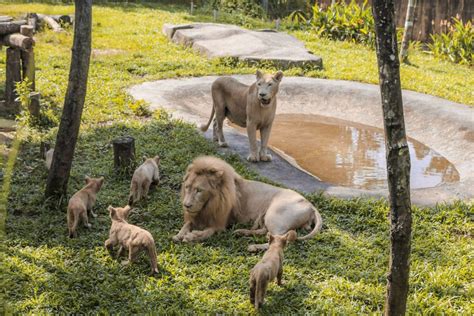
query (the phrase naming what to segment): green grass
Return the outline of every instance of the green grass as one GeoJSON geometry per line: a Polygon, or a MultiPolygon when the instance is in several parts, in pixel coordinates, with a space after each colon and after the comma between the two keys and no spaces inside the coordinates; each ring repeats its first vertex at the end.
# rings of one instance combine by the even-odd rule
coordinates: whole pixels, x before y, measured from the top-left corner
{"type": "MultiPolygon", "coordinates": [[[[147,120],[134,115],[140,107],[127,96],[125,88],[135,83],[163,78],[231,73],[253,73],[254,67],[215,60],[209,61],[194,52],[168,42],[161,33],[162,23],[186,23],[190,18],[181,9],[173,6],[105,5],[94,7],[93,48],[121,50],[118,54],[92,57],[85,111],[69,186],[69,195],[82,187],[84,175],[105,176],[106,182],[95,206],[100,217],[92,220],[92,230],[79,230],[79,239],[67,239],[65,204],[44,200],[43,195],[47,174],[39,155],[39,141],[54,138],[55,130],[22,130],[22,146],[14,168],[8,202],[8,214],[0,268],[2,302],[6,302],[8,311],[21,314],[60,313],[142,313],[153,311],[157,313],[255,313],[248,299],[248,273],[261,256],[247,253],[246,246],[256,241],[252,238],[236,238],[230,231],[215,236],[202,244],[190,245],[172,244],[171,237],[182,225],[179,189],[185,166],[199,154],[216,154],[216,148],[199,135],[192,126],[169,118],[166,113],[159,112],[147,120]],[[111,140],[124,134],[136,137],[137,156],[159,154],[162,158],[162,183],[152,191],[150,201],[139,204],[137,213],[131,215],[130,222],[146,228],[153,234],[157,246],[160,274],[155,278],[147,277],[148,261],[144,255],[132,266],[122,267],[119,262],[111,258],[103,247],[110,225],[106,209],[109,204],[120,206],[127,202],[130,177],[113,172],[111,140]]],[[[384,301],[389,243],[386,202],[358,199],[349,202],[310,194],[309,199],[320,209],[325,222],[323,232],[311,241],[290,245],[285,254],[284,286],[280,288],[271,284],[263,314],[325,313],[352,314],[380,313],[384,301]]],[[[431,208],[413,208],[414,232],[409,309],[410,314],[474,314],[472,299],[474,293],[472,255],[474,250],[472,241],[474,205],[460,202],[431,208]]],[[[291,69],[285,73],[377,83],[374,52],[360,45],[312,38],[302,32],[294,34],[306,41],[309,48],[324,58],[325,70],[291,69]]],[[[467,89],[472,71],[466,67],[437,61],[418,52],[411,58],[418,67],[402,66],[404,88],[430,93],[468,104],[474,105],[473,93],[467,89]]],[[[36,55],[38,87],[47,102],[59,113],[66,87],[72,35],[44,32],[37,35],[36,55]]],[[[2,5],[2,14],[18,15],[25,12],[72,13],[72,6],[32,4],[18,5],[2,5]]],[[[222,156],[247,178],[264,180],[248,170],[236,156],[222,156]]],[[[0,81],[4,80],[4,53],[0,57],[0,81]]]]}

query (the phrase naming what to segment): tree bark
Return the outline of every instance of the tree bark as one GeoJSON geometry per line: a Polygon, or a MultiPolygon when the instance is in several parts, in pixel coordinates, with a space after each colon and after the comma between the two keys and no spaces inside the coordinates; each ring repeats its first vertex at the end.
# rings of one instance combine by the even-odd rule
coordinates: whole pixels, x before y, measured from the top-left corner
{"type": "Polygon", "coordinates": [[[6,53],[6,71],[5,94],[5,103],[7,110],[11,113],[15,113],[19,111],[18,102],[14,100],[18,97],[16,90],[16,83],[21,82],[21,67],[20,50],[16,48],[7,48],[6,53]]]}
{"type": "Polygon", "coordinates": [[[405,22],[404,31],[403,37],[401,45],[400,58],[401,59],[403,63],[408,63],[408,52],[409,44],[411,40],[412,36],[414,21],[416,2],[416,0],[409,0],[407,10],[405,22]]]}
{"type": "Polygon", "coordinates": [[[45,196],[58,196],[65,195],[67,191],[67,186],[80,126],[81,119],[86,93],[91,50],[92,7],[92,0],[75,0],[75,19],[74,36],[70,69],[68,84],[61,120],[57,136],[51,168],[49,172],[46,189],[45,196]]]}
{"type": "Polygon", "coordinates": [[[407,298],[409,286],[409,259],[411,247],[411,221],[410,182],[410,157],[406,138],[403,108],[397,47],[396,28],[394,17],[394,5],[393,0],[374,0],[372,9],[375,21],[377,55],[384,121],[386,144],[386,151],[391,223],[391,229],[390,233],[391,243],[390,261],[385,308],[385,315],[405,315],[407,298]]]}

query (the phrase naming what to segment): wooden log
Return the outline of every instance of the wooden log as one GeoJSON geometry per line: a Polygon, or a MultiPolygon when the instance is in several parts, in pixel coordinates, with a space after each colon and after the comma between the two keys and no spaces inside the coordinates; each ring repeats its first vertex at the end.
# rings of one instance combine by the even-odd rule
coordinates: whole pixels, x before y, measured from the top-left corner
{"type": "Polygon", "coordinates": [[[28,109],[32,117],[39,118],[40,114],[40,93],[38,92],[31,92],[29,96],[30,100],[28,109]]]}
{"type": "Polygon", "coordinates": [[[135,141],[133,137],[129,136],[126,136],[117,138],[112,142],[113,146],[114,154],[114,167],[119,170],[131,171],[133,164],[135,160],[135,141]]]}
{"type": "Polygon", "coordinates": [[[42,14],[37,14],[40,21],[47,24],[54,32],[60,32],[64,31],[58,23],[50,16],[42,14]]]}
{"type": "Polygon", "coordinates": [[[23,78],[22,76],[23,81],[26,77],[31,84],[30,87],[33,92],[36,89],[35,84],[35,65],[34,52],[33,48],[29,48],[31,49],[21,51],[22,72],[23,78]]]}
{"type": "Polygon", "coordinates": [[[74,23],[73,22],[73,17],[69,15],[52,15],[51,17],[58,23],[62,26],[66,25],[74,23]]]}
{"type": "Polygon", "coordinates": [[[9,22],[13,21],[13,18],[9,16],[2,16],[4,15],[0,16],[0,22],[9,22]]]}
{"type": "Polygon", "coordinates": [[[21,21],[1,22],[0,23],[0,35],[4,35],[14,33],[19,33],[20,31],[21,26],[26,24],[27,23],[26,20],[21,20],[21,21]]]}
{"type": "Polygon", "coordinates": [[[21,34],[28,37],[33,37],[34,31],[34,30],[33,26],[25,24],[20,26],[20,34],[21,34]]]}
{"type": "Polygon", "coordinates": [[[33,28],[35,32],[38,28],[38,23],[39,19],[37,14],[35,13],[28,13],[27,16],[27,24],[33,27],[33,28]]]}
{"type": "Polygon", "coordinates": [[[18,96],[16,92],[16,83],[21,81],[21,71],[20,50],[16,48],[7,48],[6,53],[6,71],[5,94],[5,100],[6,106],[9,112],[18,112],[19,108],[19,104],[15,101],[18,96]]]}
{"type": "Polygon", "coordinates": [[[34,43],[34,42],[33,38],[25,36],[19,33],[13,33],[15,34],[10,34],[3,37],[2,41],[4,46],[8,46],[14,48],[19,48],[25,50],[31,49],[33,47],[34,43]]]}

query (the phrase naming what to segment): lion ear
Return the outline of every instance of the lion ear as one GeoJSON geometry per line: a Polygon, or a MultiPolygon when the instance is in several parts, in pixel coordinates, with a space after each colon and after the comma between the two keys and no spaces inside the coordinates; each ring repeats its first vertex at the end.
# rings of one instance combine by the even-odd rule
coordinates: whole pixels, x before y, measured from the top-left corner
{"type": "Polygon", "coordinates": [[[259,80],[263,77],[263,73],[259,70],[256,71],[256,76],[257,80],[259,80]]]}
{"type": "Polygon", "coordinates": [[[223,170],[219,170],[213,167],[209,169],[209,173],[213,174],[214,175],[215,175],[220,178],[221,177],[223,176],[224,172],[223,170]]]}
{"type": "Polygon", "coordinates": [[[92,179],[88,176],[85,176],[84,180],[85,178],[85,183],[88,184],[91,180],[92,179]]]}
{"type": "Polygon", "coordinates": [[[282,79],[283,77],[283,73],[280,69],[278,72],[274,74],[273,78],[277,81],[280,82],[282,79]]]}

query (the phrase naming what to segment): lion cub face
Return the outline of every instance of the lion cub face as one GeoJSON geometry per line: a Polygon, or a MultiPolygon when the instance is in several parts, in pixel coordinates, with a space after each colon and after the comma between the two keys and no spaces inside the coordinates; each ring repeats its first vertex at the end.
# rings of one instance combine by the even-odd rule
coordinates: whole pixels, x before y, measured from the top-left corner
{"type": "Polygon", "coordinates": [[[257,79],[256,85],[257,89],[257,96],[259,100],[262,107],[268,107],[273,99],[277,93],[279,88],[279,85],[284,74],[280,71],[274,74],[264,74],[258,70],[257,71],[256,75],[257,79]]]}
{"type": "Polygon", "coordinates": [[[217,192],[217,187],[223,174],[223,171],[219,171],[215,169],[202,170],[198,173],[193,171],[193,166],[191,165],[188,169],[184,179],[182,190],[182,203],[185,211],[191,214],[197,214],[203,208],[214,192],[217,192]]]}

